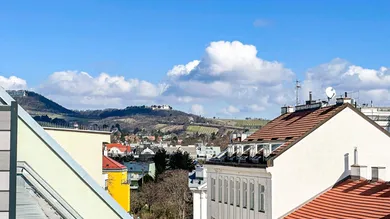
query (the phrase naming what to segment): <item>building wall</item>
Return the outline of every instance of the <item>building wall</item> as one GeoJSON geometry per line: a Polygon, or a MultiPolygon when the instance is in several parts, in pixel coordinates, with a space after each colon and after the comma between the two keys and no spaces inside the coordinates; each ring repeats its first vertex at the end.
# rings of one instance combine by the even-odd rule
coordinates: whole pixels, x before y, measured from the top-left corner
{"type": "Polygon", "coordinates": [[[127,170],[123,170],[125,171],[105,171],[103,172],[108,173],[108,179],[107,183],[108,187],[108,191],[111,196],[128,212],[130,212],[130,186],[127,182],[127,170]]]}
{"type": "Polygon", "coordinates": [[[207,191],[199,190],[191,190],[193,195],[193,219],[207,219],[207,191]]]}
{"type": "Polygon", "coordinates": [[[6,218],[11,217],[9,213],[12,207],[15,209],[15,203],[10,203],[10,198],[11,190],[10,186],[11,182],[10,177],[15,177],[17,172],[12,173],[10,166],[11,162],[16,162],[11,160],[11,111],[7,109],[8,110],[2,110],[9,106],[0,106],[0,164],[0,218],[6,218]]]}
{"type": "Polygon", "coordinates": [[[271,210],[271,176],[265,169],[257,168],[241,168],[225,166],[210,165],[206,165],[207,171],[207,204],[208,214],[207,218],[222,219],[256,219],[271,218],[272,213],[271,210]],[[259,185],[265,186],[265,208],[264,212],[259,211],[259,185]],[[254,210],[250,209],[250,183],[253,183],[254,187],[254,210]],[[243,208],[244,196],[243,191],[244,183],[247,183],[247,207],[243,208]],[[216,179],[215,194],[215,201],[212,200],[213,197],[212,192],[213,188],[212,179],[216,179]],[[237,198],[237,185],[240,184],[240,202],[238,207],[237,198]],[[228,188],[227,197],[227,203],[225,203],[225,179],[227,179],[228,188]],[[231,205],[231,186],[233,182],[233,205],[231,205]],[[219,199],[220,195],[220,186],[222,186],[221,200],[219,199]],[[219,179],[222,179],[222,185],[219,183],[219,179]]]}
{"type": "MultiPolygon", "coordinates": [[[[110,206],[101,199],[98,194],[75,173],[58,155],[54,153],[46,143],[38,136],[19,118],[18,125],[18,134],[17,157],[18,161],[25,161],[68,203],[84,218],[120,218],[110,206]]],[[[101,161],[101,153],[99,157],[101,161]]],[[[102,165],[99,166],[101,169],[102,165]]]]}
{"type": "MultiPolygon", "coordinates": [[[[353,155],[354,147],[358,147],[358,155],[359,165],[368,165],[368,178],[371,178],[371,166],[383,166],[390,169],[390,139],[386,134],[379,130],[351,109],[346,108],[323,125],[286,151],[274,160],[274,166],[266,169],[272,174],[272,207],[273,218],[279,218],[295,208],[309,200],[350,174],[350,167],[353,163],[353,155]]],[[[385,180],[390,180],[390,172],[388,169],[385,180]]]]}
{"type": "Polygon", "coordinates": [[[106,132],[76,130],[53,128],[45,128],[45,131],[52,137],[64,148],[66,152],[70,154],[75,161],[80,164],[97,183],[103,187],[104,187],[104,180],[102,176],[102,142],[110,142],[110,133],[106,132]]]}

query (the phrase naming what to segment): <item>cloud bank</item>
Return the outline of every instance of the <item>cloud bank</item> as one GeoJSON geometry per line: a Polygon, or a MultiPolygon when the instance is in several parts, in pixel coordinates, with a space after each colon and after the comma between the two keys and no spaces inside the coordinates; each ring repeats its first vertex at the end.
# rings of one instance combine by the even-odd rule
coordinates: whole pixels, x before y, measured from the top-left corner
{"type": "MultiPolygon", "coordinates": [[[[85,109],[90,108],[123,107],[135,104],[152,104],[156,103],[169,104],[176,106],[186,106],[193,114],[204,115],[206,110],[211,117],[217,112],[229,116],[233,115],[251,113],[261,114],[272,111],[276,116],[279,112],[279,106],[286,104],[294,104],[295,100],[294,87],[294,82],[297,76],[293,71],[280,62],[259,57],[257,48],[253,45],[249,45],[238,41],[218,41],[210,43],[206,48],[203,55],[198,59],[176,65],[162,73],[162,79],[160,83],[153,83],[139,79],[101,73],[95,77],[86,72],[69,70],[52,73],[45,82],[33,89],[68,107],[85,109]]],[[[340,94],[346,91],[359,91],[358,96],[356,92],[353,94],[355,98],[359,97],[359,102],[368,102],[372,99],[376,104],[390,105],[390,69],[382,66],[378,69],[370,69],[350,63],[346,60],[336,58],[330,61],[308,69],[302,82],[301,99],[306,99],[309,91],[313,92],[314,98],[325,99],[324,89],[332,85],[340,94]]],[[[0,75],[0,85],[6,89],[28,89],[27,82],[20,78],[13,76],[7,78],[0,75]]]]}

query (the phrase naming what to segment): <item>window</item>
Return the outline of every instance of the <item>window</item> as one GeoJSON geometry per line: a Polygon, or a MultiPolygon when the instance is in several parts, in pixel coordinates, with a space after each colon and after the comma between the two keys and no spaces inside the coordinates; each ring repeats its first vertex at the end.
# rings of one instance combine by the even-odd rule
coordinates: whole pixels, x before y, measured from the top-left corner
{"type": "Polygon", "coordinates": [[[280,143],[274,143],[276,144],[271,144],[272,148],[272,151],[276,150],[276,149],[283,144],[280,143]]]}
{"type": "Polygon", "coordinates": [[[258,200],[259,198],[258,205],[259,205],[258,207],[258,211],[261,212],[265,212],[265,188],[264,186],[259,184],[259,188],[258,189],[259,193],[258,200]]]}
{"type": "Polygon", "coordinates": [[[236,183],[236,206],[239,207],[240,207],[240,181],[237,180],[236,183]]]}
{"type": "Polygon", "coordinates": [[[234,180],[233,177],[230,181],[230,205],[232,205],[233,207],[234,203],[234,180]]]}
{"type": "Polygon", "coordinates": [[[224,203],[227,204],[228,204],[228,178],[225,178],[224,183],[224,203]]]}
{"type": "Polygon", "coordinates": [[[215,201],[215,197],[216,187],[215,189],[216,184],[215,186],[216,182],[214,181],[217,181],[213,178],[211,178],[211,200],[214,201],[215,201]]]}
{"type": "Polygon", "coordinates": [[[247,182],[244,181],[243,184],[243,208],[247,208],[247,196],[248,192],[247,187],[247,182]]]}
{"type": "Polygon", "coordinates": [[[250,210],[254,210],[254,193],[255,195],[254,188],[254,184],[252,181],[250,184],[250,210]]]}
{"type": "Polygon", "coordinates": [[[221,204],[222,202],[222,178],[219,178],[218,189],[219,190],[218,193],[218,200],[221,204]]]}

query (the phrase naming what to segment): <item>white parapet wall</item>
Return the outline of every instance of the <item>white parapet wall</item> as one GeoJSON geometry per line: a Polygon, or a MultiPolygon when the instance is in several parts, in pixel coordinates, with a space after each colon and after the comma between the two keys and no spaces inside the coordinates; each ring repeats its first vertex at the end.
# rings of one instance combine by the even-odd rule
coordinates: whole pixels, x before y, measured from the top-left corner
{"type": "Polygon", "coordinates": [[[76,162],[80,164],[97,183],[102,187],[104,187],[104,182],[102,179],[102,146],[103,142],[110,142],[110,132],[92,131],[71,129],[55,128],[48,128],[44,127],[45,131],[59,143],[67,153],[69,153],[76,162]]]}

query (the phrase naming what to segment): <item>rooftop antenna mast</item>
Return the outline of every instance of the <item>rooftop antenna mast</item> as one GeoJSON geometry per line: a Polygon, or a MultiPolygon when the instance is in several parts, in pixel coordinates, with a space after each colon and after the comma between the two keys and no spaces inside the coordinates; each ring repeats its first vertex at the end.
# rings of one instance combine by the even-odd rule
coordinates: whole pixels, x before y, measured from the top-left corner
{"type": "Polygon", "coordinates": [[[296,84],[295,88],[296,92],[296,106],[298,106],[300,104],[299,99],[299,89],[301,88],[300,81],[296,80],[296,84]]]}

